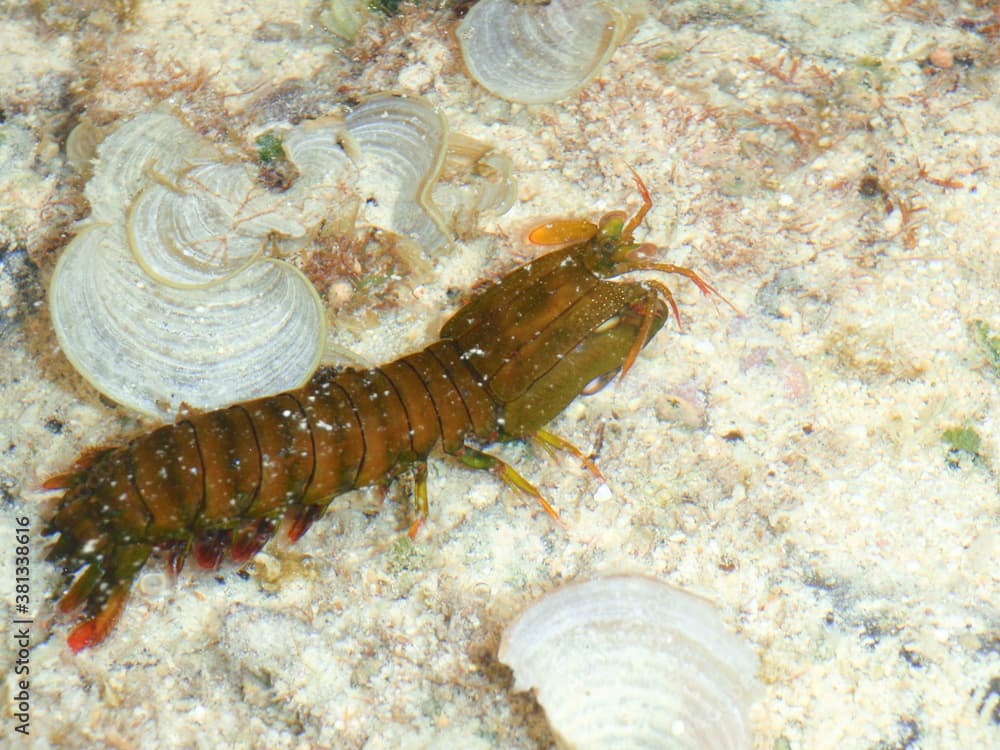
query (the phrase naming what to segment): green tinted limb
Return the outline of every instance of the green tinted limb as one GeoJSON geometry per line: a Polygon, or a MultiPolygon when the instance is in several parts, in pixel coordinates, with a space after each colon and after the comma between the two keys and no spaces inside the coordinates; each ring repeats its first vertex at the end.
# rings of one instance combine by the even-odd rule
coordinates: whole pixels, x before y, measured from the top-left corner
{"type": "Polygon", "coordinates": [[[605,478],[594,462],[575,445],[561,437],[545,429],[538,429],[531,439],[555,456],[555,450],[567,452],[576,458],[598,479],[605,482],[605,478]]]}
{"type": "Polygon", "coordinates": [[[429,514],[429,507],[427,487],[427,461],[419,461],[414,468],[414,487],[413,491],[414,503],[414,518],[407,533],[410,539],[414,539],[429,514]]]}
{"type": "Polygon", "coordinates": [[[463,463],[471,468],[489,470],[510,486],[534,498],[553,519],[561,525],[564,525],[557,512],[554,508],[544,497],[537,488],[501,459],[465,445],[456,455],[463,463]]]}

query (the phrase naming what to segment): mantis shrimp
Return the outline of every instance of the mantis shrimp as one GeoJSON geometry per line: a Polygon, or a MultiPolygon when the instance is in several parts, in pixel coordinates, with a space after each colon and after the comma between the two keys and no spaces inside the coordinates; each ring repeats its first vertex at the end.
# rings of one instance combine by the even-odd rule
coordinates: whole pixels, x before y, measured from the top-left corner
{"type": "Polygon", "coordinates": [[[552,517],[559,518],[539,490],[508,464],[480,448],[496,441],[535,439],[554,449],[568,450],[589,463],[576,448],[543,428],[578,395],[594,392],[633,365],[640,351],[678,310],[670,289],[658,280],[613,281],[636,270],[684,275],[704,293],[722,296],[691,269],[654,260],[655,246],[636,243],[633,236],[652,204],[647,188],[635,175],[644,204],[630,220],[624,212],[610,212],[597,223],[564,220],[539,226],[528,237],[537,244],[565,244],[518,268],[472,298],[444,324],[438,342],[374,369],[320,369],[303,388],[204,413],[184,415],[175,423],[136,437],[124,445],[87,453],[70,472],[50,479],[44,486],[64,492],[43,533],[57,536],[46,556],[61,567],[63,583],[58,609],[78,616],[67,641],[74,652],[101,642],[108,635],[124,608],[133,581],[154,550],[165,552],[170,570],[176,575],[190,554],[202,568],[217,568],[227,550],[236,563],[250,560],[280,528],[294,542],[323,514],[333,498],[353,489],[385,483],[406,471],[413,473],[415,515],[411,537],[428,515],[427,458],[436,445],[471,468],[491,470],[508,484],[536,499],[552,517]]]}

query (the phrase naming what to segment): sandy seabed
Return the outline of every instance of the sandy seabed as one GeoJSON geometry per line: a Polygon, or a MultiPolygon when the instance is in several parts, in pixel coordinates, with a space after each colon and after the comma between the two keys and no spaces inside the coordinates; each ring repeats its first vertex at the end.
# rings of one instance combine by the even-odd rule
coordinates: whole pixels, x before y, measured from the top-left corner
{"type": "Polygon", "coordinates": [[[531,601],[565,581],[621,571],[647,574],[708,597],[760,657],[760,692],[753,713],[754,748],[981,748],[1000,745],[1000,628],[997,563],[1000,384],[1000,10],[995,2],[654,2],[652,12],[583,92],[556,104],[521,106],[498,99],[472,83],[462,69],[451,11],[407,8],[393,20],[372,19],[347,51],[316,22],[317,2],[147,1],[120,17],[99,6],[5,3],[0,45],[0,537],[11,551],[19,517],[32,528],[31,595],[37,605],[57,576],[41,556],[42,482],[84,450],[139,430],[137,417],[102,400],[61,357],[46,313],[44,289],[72,221],[84,214],[80,181],[65,161],[65,136],[84,111],[106,124],[167,100],[208,133],[237,132],[269,112],[304,117],[383,89],[420,93],[442,110],[453,129],[499,146],[511,158],[519,187],[518,203],[504,216],[484,218],[382,310],[343,311],[336,341],[378,362],[429,344],[451,308],[448,293],[497,276],[538,251],[520,240],[539,217],[588,216],[640,205],[627,165],[639,171],[656,201],[638,237],[662,246],[665,260],[696,268],[744,313],[714,304],[684,280],[669,280],[680,305],[683,332],[672,321],[643,352],[626,379],[569,406],[551,428],[595,456],[607,482],[516,445],[499,451],[559,507],[566,529],[498,481],[438,456],[431,462],[431,517],[413,545],[405,539],[409,483],[395,482],[382,505],[372,492],[347,495],[294,547],[272,542],[246,572],[185,570],[174,584],[158,562],[146,566],[117,630],[100,647],[73,655],[65,645],[66,624],[33,631],[30,653],[30,737],[16,735],[15,552],[0,553],[4,682],[1,737],[12,747],[537,748],[553,744],[542,712],[495,659],[502,629],[531,601]]]}

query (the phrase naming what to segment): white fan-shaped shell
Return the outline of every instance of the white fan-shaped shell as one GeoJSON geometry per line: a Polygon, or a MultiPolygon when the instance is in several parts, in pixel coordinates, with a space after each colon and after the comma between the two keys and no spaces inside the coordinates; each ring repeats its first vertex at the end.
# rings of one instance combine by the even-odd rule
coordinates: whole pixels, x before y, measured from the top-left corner
{"type": "Polygon", "coordinates": [[[314,226],[330,216],[353,212],[357,196],[358,171],[342,146],[344,130],[341,120],[332,117],[301,123],[286,134],[282,144],[288,159],[297,167],[299,174],[290,189],[276,196],[284,212],[295,216],[307,226],[314,226]]]}
{"type": "Polygon", "coordinates": [[[358,32],[370,15],[369,4],[367,0],[328,0],[323,11],[319,15],[319,20],[325,28],[344,40],[349,42],[353,40],[358,32]]]}
{"type": "Polygon", "coordinates": [[[447,125],[441,113],[421,97],[386,94],[381,94],[368,99],[349,113],[345,119],[345,128],[358,149],[361,162],[359,184],[362,195],[376,196],[376,204],[365,208],[368,223],[411,237],[427,252],[432,252],[449,243],[450,239],[443,219],[430,197],[431,190],[440,173],[445,154],[447,135],[447,125]]]}
{"type": "MultiPolygon", "coordinates": [[[[516,202],[517,184],[513,176],[513,164],[506,154],[495,149],[492,145],[459,133],[452,132],[448,135],[444,171],[453,175],[463,175],[459,188],[464,195],[459,196],[451,202],[458,207],[456,211],[488,212],[498,215],[505,213],[516,202]]],[[[446,186],[455,179],[438,183],[435,187],[435,201],[442,206],[449,206],[447,194],[443,201],[441,195],[449,192],[446,186]]]]}
{"type": "Polygon", "coordinates": [[[181,174],[194,165],[221,158],[219,150],[207,139],[197,134],[178,118],[166,111],[156,109],[141,114],[124,123],[102,141],[97,148],[99,159],[84,192],[91,205],[93,218],[98,222],[122,223],[133,198],[146,185],[153,181],[175,182],[181,174]]]}
{"type": "Polygon", "coordinates": [[[483,182],[475,208],[479,210],[492,212],[498,216],[510,210],[516,200],[516,181],[512,174],[513,168],[510,158],[505,154],[492,150],[481,159],[481,167],[488,176],[483,182]]]}
{"type": "Polygon", "coordinates": [[[544,4],[517,2],[513,0],[479,0],[459,25],[457,33],[466,67],[473,78],[492,93],[511,101],[533,104],[557,101],[577,92],[596,75],[626,34],[646,11],[645,3],[640,0],[613,2],[606,0],[554,0],[544,4]]]}
{"type": "Polygon", "coordinates": [[[253,180],[246,166],[239,163],[210,162],[192,168],[179,177],[176,187],[157,182],[144,189],[133,202],[127,218],[127,230],[130,247],[140,266],[157,281],[175,286],[208,286],[230,276],[248,265],[262,254],[272,235],[302,237],[306,229],[296,217],[281,214],[275,194],[253,180]]]}
{"type": "Polygon", "coordinates": [[[54,274],[49,299],[54,326],[63,351],[82,375],[108,397],[146,413],[171,419],[184,403],[196,408],[209,408],[293,388],[303,384],[317,367],[325,339],[324,309],[313,287],[297,269],[283,262],[267,260],[252,264],[233,277],[208,288],[174,288],[157,282],[144,273],[129,254],[122,226],[99,224],[85,228],[62,253],[54,274]]]}
{"type": "Polygon", "coordinates": [[[724,629],[719,613],[705,600],[656,580],[639,576],[612,576],[562,587],[533,604],[504,632],[498,658],[514,670],[516,690],[537,689],[537,698],[562,746],[579,750],[587,748],[706,750],[731,750],[750,747],[747,710],[753,692],[756,656],[745,643],[724,629]]]}

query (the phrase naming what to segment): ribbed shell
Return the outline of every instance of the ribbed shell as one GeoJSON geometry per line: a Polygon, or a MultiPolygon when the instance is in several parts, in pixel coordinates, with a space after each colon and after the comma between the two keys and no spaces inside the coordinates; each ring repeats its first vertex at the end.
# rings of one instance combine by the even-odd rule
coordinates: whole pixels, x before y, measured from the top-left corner
{"type": "MultiPolygon", "coordinates": [[[[279,182],[263,178],[260,165],[207,140],[167,109],[155,109],[123,123],[97,146],[93,175],[84,189],[93,213],[59,258],[48,298],[57,338],[70,361],[103,394],[134,409],[170,420],[182,404],[206,409],[298,387],[314,372],[325,347],[325,313],[315,289],[297,269],[270,256],[289,254],[304,245],[325,222],[353,221],[360,201],[366,199],[364,222],[410,237],[427,253],[449,244],[452,236],[430,196],[447,152],[448,130],[441,113],[422,98],[381,93],[359,104],[345,118],[332,116],[290,127],[277,125],[269,132],[280,140],[285,160],[279,182]]],[[[484,159],[467,167],[486,173],[479,190],[455,213],[504,208],[515,190],[505,159],[479,144],[484,159]]]]}
{"type": "Polygon", "coordinates": [[[92,207],[92,218],[64,250],[54,272],[48,298],[54,327],[62,349],[80,373],[105,395],[138,411],[170,420],[183,404],[204,409],[300,386],[314,372],[325,346],[325,311],[309,280],[291,265],[262,257],[281,240],[306,235],[306,219],[316,224],[323,215],[321,208],[342,200],[343,188],[331,170],[349,164],[346,155],[314,160],[292,187],[283,192],[270,190],[255,179],[249,165],[216,147],[168,111],[156,109],[124,123],[100,144],[94,173],[85,190],[92,207]]]}
{"type": "Polygon", "coordinates": [[[171,186],[156,182],[143,189],[132,203],[126,222],[129,245],[138,263],[151,277],[163,283],[179,287],[209,286],[237,273],[262,255],[273,236],[303,237],[306,227],[292,215],[281,215],[276,197],[253,179],[247,166],[241,163],[210,162],[190,168],[171,186]]]}
{"type": "Polygon", "coordinates": [[[363,195],[379,196],[375,204],[366,208],[366,222],[408,236],[429,253],[450,243],[450,236],[443,218],[431,197],[431,191],[440,174],[444,160],[448,134],[447,125],[441,113],[421,97],[389,94],[379,94],[366,100],[346,116],[344,126],[359,151],[360,163],[360,189],[363,195]]]}
{"type": "Polygon", "coordinates": [[[547,3],[526,3],[513,0],[481,0],[470,9],[456,31],[466,66],[472,78],[497,96],[512,101],[531,104],[546,103],[566,98],[582,88],[597,75],[624,37],[646,12],[646,3],[641,0],[610,1],[606,0],[553,0],[547,3]]]}
{"type": "Polygon", "coordinates": [[[590,748],[700,750],[733,750],[750,747],[747,708],[754,690],[755,654],[744,642],[727,631],[711,603],[682,590],[642,576],[612,576],[564,586],[533,603],[503,634],[498,658],[514,670],[516,690],[534,689],[561,747],[582,750],[590,748]]]}
{"type": "Polygon", "coordinates": [[[141,114],[122,124],[102,141],[97,150],[99,160],[85,189],[85,194],[91,205],[93,219],[98,222],[123,223],[130,203],[142,188],[154,181],[175,182],[183,172],[198,164],[220,159],[222,154],[211,142],[196,133],[177,117],[161,108],[141,114]]]}
{"type": "Polygon", "coordinates": [[[204,409],[300,386],[317,367],[325,339],[324,309],[312,285],[297,269],[281,261],[266,260],[250,265],[239,274],[208,288],[176,288],[154,281],[146,275],[129,254],[122,227],[102,223],[83,230],[63,252],[57,265],[49,295],[50,312],[60,345],[77,370],[109,398],[145,413],[171,419],[183,404],[204,409]]]}

